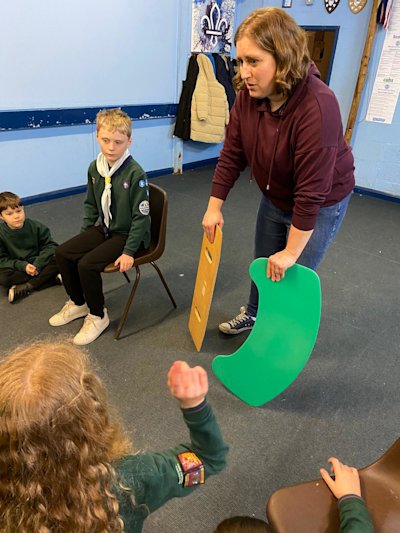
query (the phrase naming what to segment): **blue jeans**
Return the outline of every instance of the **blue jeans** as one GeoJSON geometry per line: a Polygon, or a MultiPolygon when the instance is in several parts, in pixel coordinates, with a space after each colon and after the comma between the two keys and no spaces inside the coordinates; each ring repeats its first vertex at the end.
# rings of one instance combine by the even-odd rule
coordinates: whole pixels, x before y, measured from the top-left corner
{"type": "MultiPolygon", "coordinates": [[[[254,257],[268,257],[285,248],[292,217],[292,213],[283,211],[275,206],[263,195],[260,204],[257,217],[255,239],[255,248],[254,257]]],[[[340,227],[346,212],[351,195],[351,193],[341,201],[329,207],[321,208],[317,218],[313,233],[297,262],[314,270],[318,267],[340,227]]],[[[252,281],[247,311],[251,315],[256,317],[258,306],[258,290],[252,281]]]]}

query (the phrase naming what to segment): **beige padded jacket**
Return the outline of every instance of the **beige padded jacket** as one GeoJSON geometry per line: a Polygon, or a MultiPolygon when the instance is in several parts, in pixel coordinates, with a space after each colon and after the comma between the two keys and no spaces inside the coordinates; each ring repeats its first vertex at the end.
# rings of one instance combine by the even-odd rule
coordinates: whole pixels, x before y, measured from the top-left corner
{"type": "Polygon", "coordinates": [[[213,67],[209,58],[203,54],[198,54],[197,59],[199,71],[191,105],[191,140],[209,143],[219,143],[223,141],[225,136],[225,128],[229,120],[229,110],[228,103],[224,87],[216,80],[213,67]]]}

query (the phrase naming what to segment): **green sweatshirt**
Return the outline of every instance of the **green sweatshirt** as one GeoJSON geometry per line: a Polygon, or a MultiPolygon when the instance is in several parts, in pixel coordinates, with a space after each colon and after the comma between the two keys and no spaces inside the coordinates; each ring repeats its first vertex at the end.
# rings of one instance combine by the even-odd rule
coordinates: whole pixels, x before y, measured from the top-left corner
{"type": "Polygon", "coordinates": [[[45,225],[37,221],[29,219],[25,219],[24,225],[19,229],[10,229],[5,222],[0,222],[0,268],[6,268],[18,271],[25,272],[27,264],[33,264],[39,272],[47,265],[55,250],[58,245],[52,238],[50,231],[45,225]]]}
{"type": "Polygon", "coordinates": [[[195,408],[182,410],[185,423],[189,427],[191,442],[187,444],[181,444],[172,449],[157,453],[145,453],[125,457],[118,461],[114,466],[124,485],[130,488],[135,504],[133,504],[129,493],[117,490],[120,507],[119,513],[123,519],[126,533],[141,533],[144,519],[150,514],[172,498],[186,496],[194,491],[197,486],[185,487],[182,468],[177,456],[181,453],[189,451],[194,452],[204,465],[205,479],[221,471],[225,466],[228,447],[224,442],[217,422],[210,406],[204,401],[201,405],[195,408]]]}
{"type": "Polygon", "coordinates": [[[374,529],[369,511],[368,510],[363,499],[355,495],[347,495],[340,499],[338,503],[340,518],[340,533],[374,533],[374,529]]]}
{"type": "MultiPolygon", "coordinates": [[[[112,218],[109,228],[110,232],[128,235],[123,253],[133,257],[142,244],[145,249],[150,245],[150,237],[149,194],[147,177],[144,171],[136,161],[130,156],[111,178],[111,212],[112,218]]],[[[87,196],[84,204],[85,210],[82,232],[95,225],[99,218],[103,221],[103,215],[101,205],[101,199],[104,188],[104,178],[98,173],[95,160],[90,164],[88,172],[87,196]]]]}

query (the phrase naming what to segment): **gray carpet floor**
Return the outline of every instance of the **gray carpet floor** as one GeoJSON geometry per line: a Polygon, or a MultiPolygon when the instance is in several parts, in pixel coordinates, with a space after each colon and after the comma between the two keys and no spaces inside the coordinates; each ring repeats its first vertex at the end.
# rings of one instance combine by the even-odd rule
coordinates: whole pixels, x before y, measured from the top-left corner
{"type": "MultiPolygon", "coordinates": [[[[158,263],[178,304],[178,309],[174,310],[154,270],[149,266],[143,268],[141,281],[120,340],[114,342],[113,334],[130,289],[119,273],[104,276],[106,303],[112,323],[109,329],[88,347],[138,450],[159,450],[185,441],[187,434],[176,403],[169,395],[166,385],[167,370],[174,359],[185,359],[192,365],[200,364],[208,370],[210,379],[209,399],[215,410],[230,450],[228,468],[189,497],[170,502],[146,520],[145,533],[210,533],[222,519],[239,513],[264,518],[267,497],[279,487],[319,477],[319,469],[332,454],[359,468],[375,460],[398,437],[400,362],[399,296],[400,288],[399,204],[358,195],[353,196],[342,229],[319,269],[323,298],[323,311],[318,339],[308,364],[293,384],[278,397],[260,408],[250,407],[228,392],[211,372],[211,363],[215,354],[230,354],[242,344],[244,337],[225,337],[217,331],[217,324],[236,315],[240,306],[246,304],[249,286],[248,267],[251,261],[255,218],[260,194],[256,185],[243,176],[232,191],[224,207],[225,221],[223,251],[206,336],[200,354],[195,351],[187,326],[202,237],[201,220],[207,204],[212,167],[153,179],[169,193],[169,216],[166,252],[158,263]]],[[[34,339],[76,334],[80,326],[79,320],[58,330],[48,325],[47,319],[62,306],[66,298],[62,287],[53,287],[10,305],[2,292],[0,304],[3,353],[18,344],[34,339]]],[[[62,242],[79,231],[82,217],[84,194],[27,206],[27,216],[43,221],[50,227],[56,240],[62,242]]]]}

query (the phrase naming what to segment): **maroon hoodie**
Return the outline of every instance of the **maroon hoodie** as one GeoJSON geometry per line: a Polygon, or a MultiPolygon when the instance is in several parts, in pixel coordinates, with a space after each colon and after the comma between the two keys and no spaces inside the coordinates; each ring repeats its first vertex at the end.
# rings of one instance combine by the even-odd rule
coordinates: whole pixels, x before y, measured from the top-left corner
{"type": "Polygon", "coordinates": [[[351,149],[345,142],[338,103],[334,94],[320,79],[318,69],[312,64],[306,77],[298,83],[286,103],[277,112],[271,112],[268,98],[260,100],[251,97],[246,89],[239,91],[231,112],[225,140],[214,175],[211,195],[224,200],[241,172],[248,164],[262,193],[266,195],[274,205],[282,210],[293,213],[292,224],[300,230],[313,230],[320,208],[330,206],[344,199],[354,189],[354,161],[351,149]]]}

